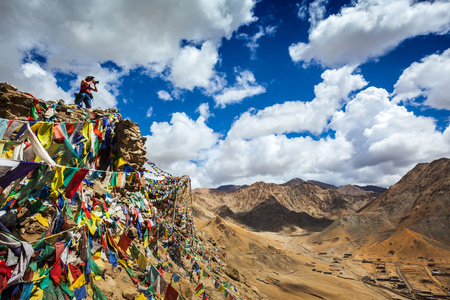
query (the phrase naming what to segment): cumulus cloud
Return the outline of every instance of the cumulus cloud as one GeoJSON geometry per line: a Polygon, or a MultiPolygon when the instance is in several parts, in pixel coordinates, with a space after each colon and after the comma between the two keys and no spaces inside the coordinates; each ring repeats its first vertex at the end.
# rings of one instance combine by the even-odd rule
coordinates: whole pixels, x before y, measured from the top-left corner
{"type": "Polygon", "coordinates": [[[239,73],[236,77],[236,83],[231,87],[225,88],[218,94],[214,95],[214,99],[216,103],[216,106],[225,107],[229,104],[241,102],[243,99],[257,95],[266,92],[265,88],[257,83],[255,78],[252,72],[246,70],[239,73]]]}
{"type": "Polygon", "coordinates": [[[181,161],[200,160],[204,158],[201,153],[204,150],[213,147],[218,141],[219,135],[206,125],[204,117],[199,117],[196,121],[191,119],[184,113],[174,113],[170,122],[163,122],[159,123],[155,122],[150,126],[151,135],[147,136],[146,147],[151,150],[148,155],[149,159],[156,162],[168,170],[173,170],[172,165],[181,161]]]}
{"type": "Polygon", "coordinates": [[[450,2],[446,1],[420,2],[416,3],[409,0],[360,0],[352,6],[343,7],[340,13],[323,18],[325,1],[315,1],[310,6],[310,18],[311,28],[309,34],[309,43],[300,42],[289,46],[289,54],[294,62],[307,62],[316,61],[326,66],[341,66],[347,64],[357,65],[363,63],[372,58],[380,57],[397,46],[406,39],[420,35],[435,34],[447,34],[450,28],[450,2]]]}
{"type": "Polygon", "coordinates": [[[176,87],[191,90],[196,87],[208,88],[210,85],[211,79],[215,76],[214,67],[218,60],[217,46],[210,42],[204,42],[200,50],[192,46],[187,46],[183,48],[178,56],[173,60],[170,78],[176,87]]]}
{"type": "Polygon", "coordinates": [[[309,137],[288,138],[284,135],[266,135],[247,140],[243,139],[226,138],[219,146],[216,153],[221,153],[214,160],[210,160],[205,164],[205,168],[213,180],[212,185],[227,182],[236,183],[244,181],[250,183],[260,180],[277,180],[279,184],[284,180],[288,180],[301,174],[309,179],[316,178],[324,173],[324,170],[338,170],[350,156],[352,149],[352,145],[341,138],[333,139],[327,138],[316,141],[309,137]]]}
{"type": "Polygon", "coordinates": [[[434,119],[415,115],[404,107],[397,105],[391,101],[386,90],[373,87],[368,88],[357,94],[355,98],[347,104],[345,111],[336,112],[331,123],[330,127],[353,144],[354,152],[352,156],[352,162],[348,169],[348,178],[370,181],[368,175],[376,173],[390,175],[397,174],[398,181],[399,175],[413,167],[416,161],[430,161],[434,159],[450,155],[449,141],[444,134],[436,130],[436,123],[434,119]],[[370,168],[370,173],[365,172],[370,168]]]}
{"type": "Polygon", "coordinates": [[[229,38],[241,25],[252,23],[255,19],[252,12],[255,2],[250,0],[175,1],[164,1],[132,2],[120,0],[110,0],[107,5],[101,2],[83,0],[76,3],[68,1],[45,2],[41,0],[24,2],[19,5],[8,1],[0,3],[0,33],[2,40],[0,47],[3,57],[9,57],[0,62],[0,76],[5,80],[44,99],[49,98],[66,98],[79,88],[79,82],[73,82],[71,91],[63,91],[55,85],[56,74],[60,73],[81,78],[91,73],[101,80],[107,100],[102,100],[100,91],[96,100],[99,105],[105,107],[116,104],[115,97],[118,80],[130,71],[139,67],[153,76],[162,76],[171,81],[174,86],[191,90],[196,87],[209,88],[208,80],[213,80],[212,86],[218,85],[214,67],[218,59],[217,51],[222,38],[229,38]],[[39,67],[24,62],[24,58],[29,57],[29,53],[39,54],[43,60],[39,67]],[[115,63],[122,71],[116,72],[102,67],[96,62],[109,62],[115,63]],[[201,68],[194,70],[191,64],[197,60],[199,55],[204,55],[201,68]],[[200,49],[194,46],[181,46],[181,41],[187,41],[192,45],[198,45],[200,49]],[[193,71],[192,77],[184,78],[188,71],[193,71]]]}
{"type": "MultiPolygon", "coordinates": [[[[193,187],[212,187],[224,184],[249,184],[261,180],[268,182],[283,183],[295,177],[318,180],[337,185],[352,184],[388,186],[397,181],[419,161],[425,162],[450,155],[450,126],[442,132],[436,130],[436,122],[433,118],[418,116],[391,100],[388,92],[384,89],[372,87],[361,90],[367,83],[360,74],[355,74],[352,66],[326,71],[322,74],[323,81],[314,87],[316,96],[311,102],[294,101],[268,107],[262,110],[243,114],[235,121],[226,137],[222,138],[205,124],[205,118],[201,116],[195,121],[183,114],[174,114],[170,123],[153,123],[152,128],[153,135],[148,137],[149,158],[177,175],[190,174],[193,187]],[[324,128],[333,133],[320,137],[311,136],[311,132],[321,132],[324,128]],[[302,131],[302,136],[288,137],[288,134],[302,131]],[[324,120],[313,126],[309,123],[317,119],[324,120]],[[323,109],[325,117],[318,114],[323,109]]],[[[204,105],[196,110],[200,112],[208,106],[204,105]]]]}
{"type": "Polygon", "coordinates": [[[202,117],[206,120],[208,120],[208,119],[211,115],[209,108],[209,103],[202,103],[196,110],[200,115],[202,117]]]}
{"type": "Polygon", "coordinates": [[[444,53],[431,55],[426,57],[420,62],[415,62],[404,71],[394,86],[393,99],[395,103],[402,101],[408,103],[413,103],[419,97],[424,97],[425,101],[423,104],[433,108],[450,110],[450,103],[449,99],[450,91],[450,49],[447,49],[444,53]]]}
{"type": "Polygon", "coordinates": [[[336,110],[340,109],[347,100],[350,92],[363,88],[367,84],[363,77],[359,74],[353,74],[355,68],[346,66],[339,69],[333,70],[326,70],[321,76],[323,81],[314,87],[316,98],[309,102],[297,101],[291,101],[271,106],[257,112],[250,111],[242,114],[229,131],[228,136],[246,138],[246,139],[269,134],[282,134],[292,132],[304,132],[321,133],[327,126],[329,120],[336,110]]]}
{"type": "Polygon", "coordinates": [[[173,100],[172,96],[166,91],[165,90],[161,90],[157,92],[158,98],[165,101],[169,101],[173,100]]]}

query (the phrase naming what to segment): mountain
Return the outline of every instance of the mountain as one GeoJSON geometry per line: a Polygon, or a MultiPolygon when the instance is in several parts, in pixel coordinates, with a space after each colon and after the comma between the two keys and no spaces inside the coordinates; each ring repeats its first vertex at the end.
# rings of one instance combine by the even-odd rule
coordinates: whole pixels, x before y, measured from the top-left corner
{"type": "MultiPolygon", "coordinates": [[[[280,185],[272,183],[258,182],[248,186],[230,187],[226,189],[206,189],[194,190],[193,195],[194,201],[210,211],[217,213],[221,213],[223,204],[227,206],[226,212],[227,216],[234,216],[236,220],[243,219],[232,214],[233,213],[242,215],[250,212],[259,207],[269,204],[283,207],[286,210],[280,211],[286,220],[290,220],[295,213],[304,213],[313,218],[333,220],[340,216],[357,210],[369,202],[373,200],[373,193],[361,189],[357,187],[353,186],[353,192],[349,192],[346,188],[340,190],[333,186],[325,184],[313,184],[298,178],[296,178],[288,182],[280,185]],[[326,188],[328,186],[334,188],[326,188]]],[[[251,221],[252,227],[257,228],[256,221],[251,221]]],[[[255,214],[250,214],[246,220],[255,214]]],[[[286,226],[292,222],[286,222],[286,226]]],[[[270,227],[273,228],[278,228],[278,226],[270,227]]]]}
{"type": "Polygon", "coordinates": [[[308,180],[307,183],[315,185],[324,188],[322,189],[327,189],[336,190],[337,188],[336,186],[329,184],[318,181],[312,180],[308,180]]]}
{"type": "MultiPolygon", "coordinates": [[[[418,248],[416,242],[423,240],[422,245],[427,244],[442,248],[449,247],[450,241],[450,159],[444,158],[428,163],[420,163],[410,171],[398,182],[382,194],[356,212],[339,218],[323,231],[310,237],[309,241],[316,245],[323,245],[333,240],[333,247],[351,242],[368,251],[377,249],[395,244],[414,249],[422,249],[422,252],[429,252],[430,246],[418,248]],[[413,239],[405,237],[412,235],[417,238],[413,239]],[[391,240],[403,240],[395,243],[391,240]]],[[[409,251],[410,255],[416,255],[418,251],[409,251]]],[[[393,253],[399,250],[392,249],[393,253]]]]}

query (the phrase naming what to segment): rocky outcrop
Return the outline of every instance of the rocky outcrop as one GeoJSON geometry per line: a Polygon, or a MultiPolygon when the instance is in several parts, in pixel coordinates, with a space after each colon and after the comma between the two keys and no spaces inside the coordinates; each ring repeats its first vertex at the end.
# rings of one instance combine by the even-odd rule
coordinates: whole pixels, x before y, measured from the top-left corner
{"type": "MultiPolygon", "coordinates": [[[[98,169],[105,169],[111,152],[115,155],[119,155],[123,160],[135,170],[142,171],[146,159],[145,138],[141,136],[139,125],[127,119],[122,119],[117,124],[115,132],[117,142],[116,149],[103,149],[99,155],[101,157],[98,169]]],[[[57,100],[45,101],[38,99],[37,105],[39,109],[38,114],[40,120],[48,120],[45,115],[49,109],[54,107],[54,116],[52,120],[55,122],[66,123],[84,122],[88,120],[96,120],[114,113],[118,113],[118,109],[114,108],[110,108],[105,110],[99,109],[86,110],[77,108],[74,104],[67,104],[63,99],[57,100]]],[[[12,85],[7,83],[0,83],[0,118],[11,120],[27,120],[30,115],[31,108],[37,100],[31,95],[20,91],[12,85]]],[[[125,164],[119,167],[113,166],[113,171],[124,171],[125,164]]]]}
{"type": "MultiPolygon", "coordinates": [[[[120,153],[121,157],[133,168],[137,170],[141,170],[143,166],[146,161],[146,151],[145,144],[146,138],[141,136],[141,133],[138,124],[135,123],[127,119],[125,119],[118,123],[116,130],[117,137],[119,137],[117,140],[118,153],[120,153]]],[[[125,167],[122,166],[119,170],[125,167]]]]}

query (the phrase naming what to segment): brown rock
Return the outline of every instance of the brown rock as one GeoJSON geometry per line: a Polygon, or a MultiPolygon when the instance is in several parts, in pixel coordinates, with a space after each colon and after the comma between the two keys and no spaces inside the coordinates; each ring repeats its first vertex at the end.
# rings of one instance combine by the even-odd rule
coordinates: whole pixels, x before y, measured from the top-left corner
{"type": "Polygon", "coordinates": [[[134,290],[130,289],[127,289],[122,292],[122,294],[123,298],[128,300],[132,300],[139,296],[140,294],[140,293],[134,290]]]}

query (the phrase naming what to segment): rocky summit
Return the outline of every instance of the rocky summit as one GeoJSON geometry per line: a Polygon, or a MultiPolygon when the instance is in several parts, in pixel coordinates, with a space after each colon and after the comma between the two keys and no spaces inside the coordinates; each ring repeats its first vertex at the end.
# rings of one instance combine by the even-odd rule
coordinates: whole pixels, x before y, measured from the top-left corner
{"type": "Polygon", "coordinates": [[[0,86],[0,132],[1,136],[0,179],[0,294],[2,299],[208,299],[266,299],[257,289],[249,285],[238,269],[227,265],[224,254],[215,241],[196,230],[192,212],[190,181],[188,176],[175,177],[146,159],[145,141],[137,124],[123,118],[117,109],[102,109],[83,110],[62,100],[44,101],[3,82],[0,86]]]}

